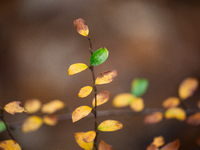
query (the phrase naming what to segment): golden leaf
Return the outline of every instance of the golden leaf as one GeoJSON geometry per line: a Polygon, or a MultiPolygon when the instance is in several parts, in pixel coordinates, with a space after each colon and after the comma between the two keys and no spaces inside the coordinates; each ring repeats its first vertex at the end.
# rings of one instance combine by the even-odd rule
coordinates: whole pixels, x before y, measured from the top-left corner
{"type": "Polygon", "coordinates": [[[96,132],[94,131],[90,131],[86,132],[83,136],[83,141],[87,143],[93,142],[96,136],[96,132]]]}
{"type": "Polygon", "coordinates": [[[4,108],[6,112],[7,112],[13,115],[16,113],[20,113],[25,112],[27,111],[22,107],[19,106],[21,102],[17,101],[12,101],[14,102],[11,102],[6,105],[5,106],[4,108]]]}
{"type": "Polygon", "coordinates": [[[163,136],[157,136],[159,137],[155,137],[152,143],[152,145],[156,145],[154,146],[159,147],[163,145],[164,145],[165,141],[164,143],[164,139],[163,136]]]}
{"type": "Polygon", "coordinates": [[[104,121],[98,126],[98,130],[103,131],[115,131],[121,129],[123,126],[121,123],[115,120],[108,120],[104,121]]]}
{"type": "Polygon", "coordinates": [[[169,108],[178,106],[180,103],[180,102],[179,98],[175,97],[170,97],[168,98],[164,101],[162,105],[163,105],[164,108],[169,108]]]}
{"type": "Polygon", "coordinates": [[[78,132],[76,133],[75,134],[75,139],[78,145],[82,148],[86,150],[92,150],[93,148],[93,142],[87,143],[83,141],[83,135],[87,132],[78,132]]]}
{"type": "Polygon", "coordinates": [[[165,114],[165,118],[169,119],[174,118],[175,118],[181,121],[184,121],[186,117],[186,115],[185,111],[181,108],[170,108],[166,110],[165,114]]]}
{"type": "Polygon", "coordinates": [[[92,108],[88,106],[81,106],[77,108],[73,111],[72,116],[72,122],[75,122],[83,118],[84,117],[86,117],[92,110],[92,108]]]}
{"type": "Polygon", "coordinates": [[[43,118],[43,122],[48,125],[53,126],[57,124],[58,120],[56,116],[54,115],[45,115],[43,118]]]}
{"type": "Polygon", "coordinates": [[[113,80],[117,75],[117,71],[115,70],[110,70],[105,72],[104,72],[99,75],[95,81],[95,84],[106,84],[112,82],[110,81],[114,81],[113,80]]]}
{"type": "Polygon", "coordinates": [[[144,108],[144,103],[142,98],[137,98],[133,99],[133,100],[130,105],[131,109],[135,111],[135,112],[139,112],[143,110],[144,108]]]}
{"type": "Polygon", "coordinates": [[[74,63],[76,64],[72,64],[69,68],[68,71],[68,75],[73,75],[83,71],[89,67],[85,64],[83,63],[74,63]]]}
{"type": "Polygon", "coordinates": [[[56,111],[61,109],[64,108],[65,104],[60,100],[54,100],[50,102],[45,104],[42,106],[42,110],[40,110],[44,113],[52,114],[52,113],[56,112],[56,111]]]}
{"type": "Polygon", "coordinates": [[[113,106],[116,107],[124,107],[129,105],[136,97],[133,95],[129,93],[121,93],[123,94],[118,94],[118,95],[114,97],[113,102],[113,106]]]}
{"type": "Polygon", "coordinates": [[[41,104],[40,100],[36,99],[31,99],[26,101],[24,106],[26,111],[31,114],[31,113],[35,113],[36,112],[40,109],[41,105],[41,104]]]}
{"type": "MultiPolygon", "coordinates": [[[[97,103],[96,106],[97,106],[101,105],[105,103],[109,100],[110,94],[110,92],[106,91],[102,91],[104,92],[99,92],[101,93],[97,94],[97,98],[96,96],[97,99],[97,103]]],[[[92,102],[93,108],[95,105],[95,97],[92,102]]]]}
{"type": "Polygon", "coordinates": [[[42,119],[40,117],[36,116],[32,116],[28,117],[23,123],[22,126],[22,131],[25,133],[35,131],[40,128],[43,123],[42,119]]]}
{"type": "Polygon", "coordinates": [[[199,112],[197,113],[196,113],[188,117],[187,122],[189,125],[193,125],[196,126],[200,125],[200,112],[199,112]]]}
{"type": "Polygon", "coordinates": [[[4,141],[0,141],[0,150],[21,150],[21,149],[18,143],[12,140],[6,140],[4,141]]]}
{"type": "Polygon", "coordinates": [[[148,115],[145,116],[144,123],[147,124],[153,124],[159,122],[163,119],[163,114],[160,112],[155,112],[153,113],[152,113],[148,115]]]}
{"type": "Polygon", "coordinates": [[[78,94],[78,96],[82,98],[86,97],[92,92],[93,88],[94,87],[88,86],[86,86],[82,88],[81,89],[78,94]]]}
{"type": "Polygon", "coordinates": [[[89,30],[88,26],[84,24],[86,22],[81,18],[74,20],[74,25],[78,33],[84,36],[88,36],[89,32],[89,30]]]}
{"type": "Polygon", "coordinates": [[[169,143],[160,149],[161,150],[178,150],[180,145],[180,140],[178,139],[174,141],[169,143]]]}
{"type": "Polygon", "coordinates": [[[112,146],[106,143],[102,140],[101,141],[99,144],[98,150],[114,150],[112,146]]]}

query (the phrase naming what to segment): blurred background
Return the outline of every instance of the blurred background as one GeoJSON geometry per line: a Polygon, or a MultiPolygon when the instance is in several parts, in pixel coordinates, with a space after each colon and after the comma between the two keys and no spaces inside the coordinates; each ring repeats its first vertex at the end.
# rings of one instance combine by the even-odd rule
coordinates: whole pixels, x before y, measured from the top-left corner
{"type": "MultiPolygon", "coordinates": [[[[2,0],[0,2],[0,106],[3,106],[9,102],[14,101],[22,101],[22,107],[27,99],[36,98],[41,100],[43,104],[55,99],[59,99],[63,101],[71,111],[82,105],[91,105],[93,94],[86,98],[80,99],[77,94],[82,87],[88,85],[92,85],[92,77],[89,69],[79,74],[72,76],[68,76],[68,69],[71,64],[81,62],[89,65],[90,54],[88,49],[90,44],[87,39],[77,33],[73,24],[73,20],[80,18],[84,19],[90,30],[89,36],[92,40],[94,51],[104,46],[109,50],[110,54],[106,62],[99,66],[95,67],[95,71],[96,77],[100,73],[107,70],[114,69],[118,70],[118,76],[109,84],[98,86],[98,92],[105,90],[110,91],[110,100],[106,104],[99,107],[99,110],[115,109],[112,105],[112,100],[118,93],[130,92],[131,82],[134,78],[147,78],[149,81],[149,88],[143,97],[147,108],[162,108],[162,101],[171,96],[178,96],[178,87],[181,81],[187,77],[193,77],[200,79],[200,1],[175,0],[122,0],[103,0],[99,1],[85,0],[83,1],[77,0],[2,0]]],[[[114,119],[123,123],[123,129],[115,132],[105,133],[101,132],[98,137],[98,141],[103,140],[112,146],[116,150],[143,150],[152,142],[154,137],[162,135],[167,143],[179,138],[181,143],[180,150],[196,150],[200,148],[195,144],[196,138],[200,136],[200,132],[199,127],[192,127],[183,122],[178,121],[174,119],[170,120],[165,120],[155,125],[144,125],[143,120],[144,116],[140,115],[135,116],[122,115],[124,116],[110,116],[98,118],[99,123],[106,119],[114,119]]],[[[93,130],[93,118],[85,118],[73,124],[71,120],[65,120],[61,121],[54,127],[44,125],[37,131],[25,134],[19,129],[12,131],[13,135],[24,150],[76,150],[81,149],[76,143],[74,139],[74,133],[77,132],[93,130]]],[[[6,120],[10,123],[22,121],[28,116],[25,113],[12,115],[5,113],[6,120]]],[[[200,98],[199,88],[194,96],[185,101],[189,108],[197,109],[196,103],[200,98]]],[[[7,132],[0,133],[0,141],[10,139],[7,132]]],[[[61,110],[57,114],[66,113],[68,110],[61,110]]]]}

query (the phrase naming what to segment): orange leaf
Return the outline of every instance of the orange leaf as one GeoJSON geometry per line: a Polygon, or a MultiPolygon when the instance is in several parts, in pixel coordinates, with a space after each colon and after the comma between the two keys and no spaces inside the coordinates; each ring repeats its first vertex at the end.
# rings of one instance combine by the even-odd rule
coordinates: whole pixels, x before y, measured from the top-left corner
{"type": "Polygon", "coordinates": [[[57,124],[58,120],[56,116],[54,115],[45,115],[43,118],[43,122],[48,125],[53,126],[57,124]]]}
{"type": "Polygon", "coordinates": [[[75,139],[78,145],[82,148],[86,150],[92,150],[93,148],[93,142],[87,143],[83,141],[83,135],[87,132],[78,132],[76,133],[75,134],[75,139]]]}
{"type": "Polygon", "coordinates": [[[110,71],[103,72],[98,76],[95,82],[95,84],[103,84],[110,83],[117,75],[117,71],[115,70],[108,70],[110,71]]]}
{"type": "Polygon", "coordinates": [[[135,112],[139,112],[143,110],[144,108],[144,103],[142,98],[137,98],[133,99],[133,100],[130,105],[131,109],[135,111],[135,112]]]}
{"type": "Polygon", "coordinates": [[[36,99],[31,99],[26,101],[24,106],[26,111],[29,113],[33,113],[37,112],[40,108],[41,107],[41,103],[40,100],[36,99]]]}
{"type": "Polygon", "coordinates": [[[4,109],[9,113],[13,115],[16,113],[20,113],[25,112],[27,111],[22,107],[19,106],[21,102],[17,101],[12,101],[14,102],[11,102],[6,105],[5,105],[4,109]]]}
{"type": "Polygon", "coordinates": [[[148,146],[146,150],[159,150],[156,146],[151,144],[151,145],[148,146]]]}
{"type": "Polygon", "coordinates": [[[165,141],[164,143],[164,139],[163,136],[157,136],[159,137],[155,137],[152,143],[152,145],[156,145],[154,146],[159,147],[163,145],[164,145],[165,141]]]}
{"type": "Polygon", "coordinates": [[[164,101],[162,105],[163,105],[164,108],[169,108],[178,106],[180,103],[180,102],[179,98],[175,97],[170,97],[168,98],[164,101]]]}
{"type": "Polygon", "coordinates": [[[144,123],[147,124],[153,124],[159,122],[163,119],[163,114],[160,112],[155,112],[150,114],[146,116],[145,115],[144,123]]]}
{"type": "Polygon", "coordinates": [[[27,118],[24,122],[22,126],[22,131],[25,133],[33,131],[35,131],[40,128],[40,127],[43,123],[42,119],[40,117],[36,116],[31,116],[27,118]]]}
{"type": "Polygon", "coordinates": [[[102,140],[101,141],[99,144],[98,150],[114,150],[112,146],[106,143],[102,140]]]}
{"type": "Polygon", "coordinates": [[[123,94],[118,94],[118,95],[114,97],[113,102],[113,106],[116,107],[124,107],[129,105],[136,97],[133,95],[129,93],[121,93],[123,94]]]}
{"type": "Polygon", "coordinates": [[[68,75],[73,75],[83,71],[89,67],[85,64],[83,63],[74,63],[76,64],[72,64],[69,68],[68,71],[68,75]]]}
{"type": "Polygon", "coordinates": [[[72,122],[75,122],[83,118],[84,117],[86,117],[92,110],[92,108],[88,106],[81,106],[77,108],[73,111],[72,116],[72,122]]]}
{"type": "Polygon", "coordinates": [[[161,150],[178,150],[180,145],[180,140],[178,139],[174,141],[169,143],[160,149],[161,150]]]}
{"type": "Polygon", "coordinates": [[[81,89],[78,94],[78,96],[82,98],[86,97],[92,92],[93,88],[90,86],[86,86],[82,88],[81,89]]]}
{"type": "Polygon", "coordinates": [[[198,113],[200,112],[196,113],[188,117],[187,122],[189,125],[193,125],[196,126],[200,125],[200,113],[198,113]]]}
{"type": "Polygon", "coordinates": [[[44,113],[46,113],[51,114],[57,111],[58,110],[62,109],[65,105],[61,100],[54,100],[50,102],[45,104],[42,106],[42,110],[40,110],[44,113]]]}
{"type": "Polygon", "coordinates": [[[74,20],[74,25],[78,33],[84,36],[88,36],[89,32],[89,30],[88,26],[84,24],[86,22],[81,18],[74,20]]]}
{"type": "Polygon", "coordinates": [[[98,127],[98,130],[103,131],[115,131],[120,129],[124,126],[119,122],[114,120],[105,120],[107,121],[103,121],[98,127]]]}
{"type": "Polygon", "coordinates": [[[86,132],[83,136],[83,141],[87,143],[93,142],[93,140],[94,140],[96,136],[96,132],[94,131],[90,131],[86,132]]]}
{"type": "Polygon", "coordinates": [[[186,78],[186,79],[182,81],[179,87],[179,94],[180,98],[184,100],[193,95],[194,91],[197,89],[198,85],[198,80],[194,78],[186,78]]]}
{"type": "Polygon", "coordinates": [[[169,119],[174,118],[175,118],[181,121],[184,121],[186,117],[186,115],[185,111],[181,108],[170,108],[166,110],[165,114],[165,118],[169,119]]]}
{"type": "Polygon", "coordinates": [[[1,141],[0,144],[0,150],[21,150],[20,146],[19,145],[19,144],[12,140],[4,140],[6,141],[1,141]]]}
{"type": "MultiPolygon", "coordinates": [[[[97,105],[96,103],[97,106],[101,105],[105,103],[109,100],[110,94],[110,92],[106,91],[102,91],[104,92],[99,92],[101,93],[97,94],[97,105]]],[[[95,98],[94,98],[92,103],[94,108],[95,105],[95,98]]]]}

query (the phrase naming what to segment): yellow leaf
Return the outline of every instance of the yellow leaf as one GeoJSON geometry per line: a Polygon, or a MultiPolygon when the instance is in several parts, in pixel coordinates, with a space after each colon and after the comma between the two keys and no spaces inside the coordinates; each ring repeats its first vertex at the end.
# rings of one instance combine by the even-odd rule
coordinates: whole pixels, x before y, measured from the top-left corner
{"type": "Polygon", "coordinates": [[[83,141],[87,143],[93,142],[96,136],[96,132],[94,131],[90,131],[86,132],[83,136],[83,141]]]}
{"type": "Polygon", "coordinates": [[[86,22],[81,18],[74,20],[74,25],[78,33],[82,35],[83,36],[88,36],[89,32],[89,30],[88,26],[84,24],[86,22]]]}
{"type": "MultiPolygon", "coordinates": [[[[104,92],[99,92],[101,93],[97,94],[97,102],[96,106],[97,106],[101,105],[105,103],[109,100],[110,94],[110,92],[106,91],[102,91],[104,92]]],[[[92,103],[94,108],[95,105],[95,98],[94,98],[92,103]]]]}
{"type": "Polygon", "coordinates": [[[64,108],[65,104],[60,100],[54,100],[50,102],[45,104],[42,106],[42,110],[40,110],[44,113],[52,114],[52,113],[56,112],[56,111],[61,109],[64,108]]]}
{"type": "Polygon", "coordinates": [[[193,95],[194,91],[197,89],[198,85],[198,80],[194,78],[186,78],[186,79],[182,81],[179,87],[179,95],[182,100],[184,100],[193,95]]]}
{"type": "Polygon", "coordinates": [[[93,88],[94,87],[88,86],[86,86],[82,88],[81,89],[78,94],[78,96],[82,98],[86,97],[92,92],[93,88]]]}
{"type": "Polygon", "coordinates": [[[83,141],[83,135],[87,132],[78,132],[76,133],[75,134],[75,139],[78,145],[82,148],[86,150],[92,150],[93,148],[93,142],[87,143],[83,141]]]}
{"type": "Polygon", "coordinates": [[[108,120],[104,121],[98,126],[98,130],[103,131],[115,131],[121,129],[123,126],[121,123],[115,120],[108,120]]]}
{"type": "Polygon", "coordinates": [[[73,111],[72,116],[72,122],[75,122],[83,118],[84,117],[86,117],[92,110],[92,108],[88,106],[81,106],[77,108],[73,111]]]}
{"type": "Polygon", "coordinates": [[[26,111],[31,114],[31,113],[35,113],[36,112],[40,109],[41,105],[41,104],[40,100],[36,99],[31,99],[26,101],[24,106],[26,111]]]}
{"type": "Polygon", "coordinates": [[[36,116],[31,116],[27,118],[24,122],[22,126],[22,131],[25,133],[33,131],[36,131],[39,127],[40,129],[40,127],[43,123],[42,119],[40,117],[36,116]]]}
{"type": "Polygon", "coordinates": [[[169,108],[178,106],[180,103],[180,102],[179,98],[175,97],[170,97],[166,99],[162,104],[164,108],[169,108]]]}
{"type": "Polygon", "coordinates": [[[184,121],[186,117],[186,115],[185,111],[181,108],[170,108],[166,110],[165,114],[165,118],[169,119],[174,118],[175,118],[181,121],[184,121]]]}
{"type": "Polygon", "coordinates": [[[112,146],[106,143],[102,140],[101,141],[99,144],[98,150],[114,150],[112,146]]]}
{"type": "Polygon", "coordinates": [[[158,122],[162,120],[163,118],[163,114],[160,112],[156,112],[152,113],[148,115],[145,116],[144,123],[147,124],[153,124],[158,122]]]}
{"type": "Polygon", "coordinates": [[[187,122],[188,124],[196,126],[200,125],[200,112],[196,113],[188,117],[187,122]]]}
{"type": "Polygon", "coordinates": [[[89,67],[85,64],[83,63],[74,63],[76,64],[72,64],[69,68],[68,71],[68,75],[73,75],[83,71],[89,67]]]}
{"type": "Polygon", "coordinates": [[[178,139],[174,141],[169,143],[160,149],[161,150],[178,150],[180,145],[180,140],[178,139]]]}
{"type": "Polygon", "coordinates": [[[139,112],[143,110],[144,108],[144,103],[142,98],[137,98],[133,99],[133,100],[130,105],[131,109],[135,111],[135,112],[139,112]]]}
{"type": "Polygon", "coordinates": [[[21,149],[19,145],[19,144],[12,140],[7,140],[3,141],[0,141],[0,150],[21,150],[21,149]]]}
{"type": "Polygon", "coordinates": [[[11,102],[6,105],[5,105],[4,109],[9,113],[13,115],[16,113],[19,113],[26,112],[24,108],[19,106],[21,102],[17,101],[12,101],[14,102],[11,102]]]}
{"type": "Polygon", "coordinates": [[[121,93],[123,94],[118,94],[118,95],[114,97],[113,102],[113,106],[116,107],[124,107],[129,105],[136,97],[133,95],[129,93],[121,93]]]}
{"type": "Polygon", "coordinates": [[[164,145],[165,141],[164,143],[164,139],[163,136],[157,136],[159,137],[155,137],[152,143],[152,145],[156,145],[154,146],[159,147],[163,145],[164,145]]]}
{"type": "Polygon", "coordinates": [[[58,120],[56,116],[54,115],[52,115],[48,116],[50,115],[45,115],[43,118],[43,122],[48,125],[53,126],[57,124],[58,120]]]}
{"type": "Polygon", "coordinates": [[[104,72],[99,75],[95,81],[95,84],[103,84],[110,83],[117,75],[117,71],[115,70],[111,70],[104,72]]]}

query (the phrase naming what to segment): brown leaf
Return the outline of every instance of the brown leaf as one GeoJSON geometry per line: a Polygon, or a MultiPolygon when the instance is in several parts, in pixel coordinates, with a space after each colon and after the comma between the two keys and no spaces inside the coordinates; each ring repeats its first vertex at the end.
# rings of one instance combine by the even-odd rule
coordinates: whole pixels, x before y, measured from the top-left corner
{"type": "Polygon", "coordinates": [[[180,140],[178,139],[174,141],[169,143],[160,149],[161,150],[178,150],[180,145],[180,140]]]}
{"type": "Polygon", "coordinates": [[[164,108],[169,108],[178,106],[180,103],[180,102],[179,98],[175,97],[171,97],[167,98],[166,100],[164,100],[163,104],[162,104],[164,108]]]}
{"type": "Polygon", "coordinates": [[[111,70],[103,72],[97,77],[97,78],[95,82],[95,84],[103,84],[110,83],[117,75],[117,71],[115,70],[111,70]]]}
{"type": "Polygon", "coordinates": [[[25,112],[27,111],[22,107],[18,106],[22,103],[18,101],[14,101],[12,102],[11,102],[6,105],[5,106],[4,108],[6,112],[7,112],[13,115],[16,113],[20,113],[25,112]]]}
{"type": "Polygon", "coordinates": [[[154,124],[161,121],[163,118],[163,114],[160,112],[155,112],[153,113],[152,113],[148,115],[145,116],[144,121],[145,124],[154,124]]]}
{"type": "Polygon", "coordinates": [[[45,115],[43,118],[43,122],[48,125],[53,126],[57,124],[58,120],[56,116],[54,115],[45,115]]]}
{"type": "Polygon", "coordinates": [[[151,144],[151,145],[148,146],[146,150],[159,150],[156,146],[151,144]]]}
{"type": "Polygon", "coordinates": [[[197,105],[200,110],[200,99],[197,104],[197,105]]]}
{"type": "Polygon", "coordinates": [[[196,143],[199,147],[200,145],[200,138],[199,136],[196,140],[196,143]]]}
{"type": "Polygon", "coordinates": [[[112,146],[106,143],[102,140],[101,141],[99,144],[99,145],[98,149],[101,150],[114,150],[112,146]]]}
{"type": "Polygon", "coordinates": [[[196,126],[200,125],[200,113],[196,113],[188,117],[187,122],[189,125],[193,125],[196,126]]]}
{"type": "Polygon", "coordinates": [[[89,32],[89,30],[88,26],[84,24],[86,22],[81,18],[74,20],[74,25],[78,33],[84,36],[88,36],[89,32]]]}
{"type": "MultiPolygon", "coordinates": [[[[110,96],[110,92],[106,91],[102,91],[104,92],[101,92],[98,94],[97,95],[96,99],[97,97],[97,105],[96,103],[97,106],[101,105],[105,103],[109,100],[110,96]]],[[[94,98],[92,103],[94,108],[95,105],[95,98],[94,98]]]]}

